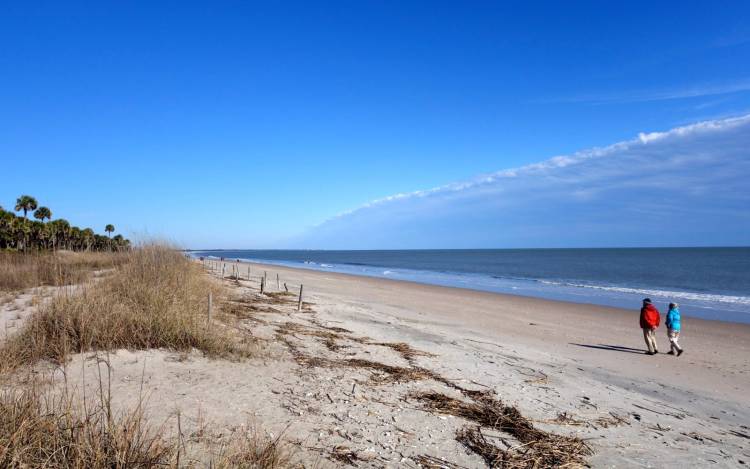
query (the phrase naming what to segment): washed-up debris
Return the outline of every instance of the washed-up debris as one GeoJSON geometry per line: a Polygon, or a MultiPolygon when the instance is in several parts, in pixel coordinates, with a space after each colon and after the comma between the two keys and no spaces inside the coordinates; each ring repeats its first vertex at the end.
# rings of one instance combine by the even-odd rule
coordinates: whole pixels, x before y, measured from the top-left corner
{"type": "Polygon", "coordinates": [[[492,391],[464,391],[464,396],[471,398],[471,403],[439,393],[431,392],[411,394],[411,397],[420,401],[427,410],[463,418],[484,427],[500,431],[507,434],[521,443],[515,446],[508,444],[503,448],[487,441],[479,428],[464,427],[457,432],[456,439],[469,449],[482,457],[490,467],[517,468],[558,467],[565,465],[585,466],[585,457],[593,453],[587,444],[578,438],[558,435],[535,428],[531,421],[522,415],[516,407],[506,405],[494,397],[492,391]]]}

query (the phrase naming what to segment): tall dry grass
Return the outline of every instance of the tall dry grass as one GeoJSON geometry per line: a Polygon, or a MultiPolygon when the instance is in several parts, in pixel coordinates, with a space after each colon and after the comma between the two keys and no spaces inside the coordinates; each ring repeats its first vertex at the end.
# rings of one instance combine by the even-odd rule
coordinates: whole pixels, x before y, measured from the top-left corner
{"type": "Polygon", "coordinates": [[[253,345],[233,340],[229,329],[217,324],[209,325],[207,321],[207,298],[210,291],[217,302],[223,291],[203,274],[200,267],[169,247],[160,245],[148,245],[123,254],[124,258],[110,275],[81,287],[72,295],[57,295],[29,317],[21,330],[7,339],[0,349],[0,371],[9,371],[44,359],[63,364],[71,354],[87,351],[113,350],[121,348],[136,349],[165,348],[182,351],[198,350],[215,357],[246,356],[254,352],[253,345]]]}
{"type": "Polygon", "coordinates": [[[0,395],[0,467],[7,468],[144,468],[163,467],[171,462],[176,451],[175,443],[162,437],[162,429],[150,429],[143,417],[143,411],[140,406],[132,411],[114,414],[106,401],[102,400],[90,406],[80,406],[78,401],[71,396],[43,392],[35,386],[30,388],[5,390],[0,395]]]}
{"type": "Polygon", "coordinates": [[[10,388],[0,391],[0,467],[16,469],[34,468],[53,469],[61,468],[78,469],[120,469],[165,467],[174,469],[200,467],[228,468],[281,469],[304,467],[296,462],[291,447],[280,438],[270,439],[256,432],[235,434],[224,445],[217,457],[211,456],[205,450],[213,445],[210,437],[194,439],[187,443],[176,433],[167,428],[167,421],[158,427],[153,427],[147,422],[142,399],[132,410],[113,411],[109,388],[109,370],[106,378],[99,377],[100,392],[87,400],[66,388],[62,391],[44,390],[35,383],[31,386],[10,388]],[[191,453],[194,457],[188,458],[186,453],[191,453]]]}
{"type": "MultiPolygon", "coordinates": [[[[257,351],[253,345],[233,337],[231,328],[207,321],[207,298],[210,291],[218,306],[224,295],[221,286],[212,283],[199,267],[168,246],[148,245],[120,255],[115,263],[108,254],[81,257],[78,253],[73,265],[89,268],[113,267],[107,275],[77,288],[74,294],[55,296],[29,317],[20,332],[8,337],[0,347],[0,374],[14,371],[42,360],[64,363],[75,353],[125,348],[134,349],[167,348],[182,351],[198,349],[210,356],[223,357],[247,356],[257,351]]],[[[147,421],[142,401],[131,410],[113,411],[109,389],[109,378],[103,379],[100,371],[98,394],[87,399],[63,387],[42,387],[40,378],[10,379],[0,388],[0,467],[19,468],[31,467],[85,469],[203,467],[199,460],[187,460],[185,453],[211,447],[212,441],[196,441],[194,450],[183,441],[168,423],[153,428],[147,421]]],[[[208,458],[213,467],[245,467],[272,469],[293,467],[290,451],[283,442],[252,435],[239,434],[229,440],[218,455],[208,458]]],[[[27,272],[24,285],[36,284],[46,270],[38,266],[49,259],[41,258],[20,260],[6,271],[27,272]]],[[[109,361],[98,359],[97,363],[105,363],[109,372],[109,361]]]]}
{"type": "Polygon", "coordinates": [[[0,292],[12,292],[40,286],[57,286],[81,283],[87,279],[93,270],[113,268],[126,260],[126,254],[121,253],[85,252],[73,252],[67,251],[31,253],[4,252],[0,251],[0,292]]]}
{"type": "Polygon", "coordinates": [[[280,436],[274,439],[270,439],[256,431],[251,433],[235,435],[216,460],[212,462],[211,466],[216,469],[273,469],[305,467],[297,462],[294,452],[289,444],[282,440],[280,436]]]}

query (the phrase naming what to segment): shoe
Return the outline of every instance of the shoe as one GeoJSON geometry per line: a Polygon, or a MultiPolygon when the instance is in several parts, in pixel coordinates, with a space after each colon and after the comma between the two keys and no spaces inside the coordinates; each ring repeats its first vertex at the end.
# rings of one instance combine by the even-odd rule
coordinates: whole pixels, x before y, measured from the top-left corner
{"type": "Polygon", "coordinates": [[[650,351],[646,351],[645,354],[648,355],[654,355],[655,353],[650,351]]]}
{"type": "Polygon", "coordinates": [[[670,355],[675,355],[674,351],[670,350],[670,351],[666,353],[670,355]]]}
{"type": "Polygon", "coordinates": [[[677,355],[678,357],[681,356],[684,350],[683,349],[679,349],[681,350],[678,350],[677,355]]]}

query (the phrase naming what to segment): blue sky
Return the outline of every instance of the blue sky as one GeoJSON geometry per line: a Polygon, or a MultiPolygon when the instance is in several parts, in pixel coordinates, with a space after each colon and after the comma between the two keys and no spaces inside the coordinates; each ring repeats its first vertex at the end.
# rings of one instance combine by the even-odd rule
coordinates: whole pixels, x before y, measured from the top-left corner
{"type": "MultiPolygon", "coordinates": [[[[417,197],[428,204],[371,202],[398,194],[423,191],[598,148],[638,139],[639,133],[664,132],[706,121],[719,122],[717,130],[670,136],[645,147],[633,146],[624,157],[665,172],[648,175],[671,188],[669,166],[679,148],[685,159],[702,164],[680,166],[680,184],[691,184],[720,166],[723,174],[747,176],[747,125],[727,120],[750,114],[750,2],[626,2],[453,2],[181,2],[18,2],[4,5],[0,23],[0,157],[4,175],[0,184],[0,205],[8,208],[21,193],[29,193],[75,224],[101,229],[111,222],[129,237],[163,236],[189,247],[466,247],[622,245],[748,244],[747,187],[717,176],[674,218],[675,208],[623,190],[573,206],[559,206],[574,216],[560,216],[543,196],[534,207],[527,206],[551,175],[525,175],[529,193],[514,187],[500,205],[495,190],[470,190],[461,197],[417,197]],[[629,230],[632,211],[648,211],[652,220],[690,221],[709,213],[725,213],[712,231],[699,222],[677,226],[679,236],[659,237],[629,230]],[[516,237],[502,236],[503,219],[525,227],[516,237]],[[523,207],[545,220],[509,219],[523,207]],[[554,236],[563,229],[576,237],[554,236]]],[[[585,175],[565,174],[572,192],[606,184],[607,162],[619,167],[618,158],[581,162],[585,175]]],[[[637,180],[638,167],[632,167],[620,180],[637,180]]],[[[683,192],[667,193],[683,201],[683,192]]]]}

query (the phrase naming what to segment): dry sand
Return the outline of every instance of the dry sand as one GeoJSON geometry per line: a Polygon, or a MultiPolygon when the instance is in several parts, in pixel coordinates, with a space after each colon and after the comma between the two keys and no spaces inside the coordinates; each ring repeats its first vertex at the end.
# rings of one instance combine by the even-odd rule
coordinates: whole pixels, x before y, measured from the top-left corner
{"type": "MultiPolygon", "coordinates": [[[[595,467],[742,467],[750,462],[750,400],[747,396],[750,383],[750,326],[685,318],[682,342],[686,352],[679,358],[662,353],[669,349],[664,328],[659,329],[658,339],[662,354],[647,357],[638,323],[638,311],[567,303],[331,273],[252,264],[250,281],[225,281],[236,298],[245,298],[266,311],[247,311],[238,325],[244,334],[268,340],[263,357],[244,362],[212,361],[195,354],[180,356],[164,351],[133,352],[121,351],[111,355],[113,399],[121,405],[135,404],[142,383],[151,420],[172,422],[179,410],[184,435],[197,435],[205,426],[220,443],[225,436],[253,425],[297,444],[299,460],[325,467],[347,465],[347,460],[361,467],[416,467],[421,455],[445,460],[445,467],[486,467],[484,461],[455,441],[456,430],[470,423],[461,418],[428,412],[410,394],[429,390],[460,398],[456,390],[430,378],[390,382],[388,372],[347,366],[317,366],[304,361],[312,357],[337,363],[355,358],[405,368],[422,367],[466,389],[493,389],[501,400],[516,407],[542,430],[585,438],[595,452],[587,461],[595,467]],[[259,277],[268,272],[268,291],[276,292],[276,274],[294,291],[303,283],[307,308],[297,313],[294,298],[284,302],[258,295],[259,277]],[[428,354],[407,358],[383,343],[402,343],[428,354]],[[561,413],[569,417],[563,422],[555,421],[561,413]],[[301,354],[296,362],[290,350],[301,354]]],[[[96,361],[81,355],[66,368],[68,384],[91,387],[96,383],[96,361]]],[[[512,439],[498,431],[484,431],[490,437],[512,439]]],[[[245,277],[248,263],[239,268],[245,277]]]]}

